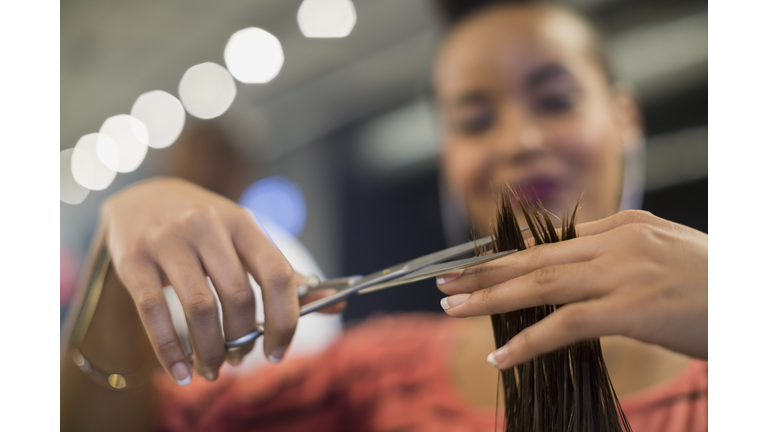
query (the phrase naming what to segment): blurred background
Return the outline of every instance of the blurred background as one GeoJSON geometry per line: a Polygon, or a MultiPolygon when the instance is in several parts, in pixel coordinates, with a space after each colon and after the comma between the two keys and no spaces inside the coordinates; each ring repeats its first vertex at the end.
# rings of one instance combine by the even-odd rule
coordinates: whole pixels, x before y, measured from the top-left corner
{"type": "MultiPolygon", "coordinates": [[[[264,215],[299,237],[328,276],[362,274],[468,239],[468,233],[448,217],[438,178],[438,135],[429,96],[430,66],[442,24],[431,0],[353,0],[354,13],[345,15],[346,37],[312,38],[312,22],[302,22],[302,0],[213,1],[193,0],[61,0],[61,142],[62,157],[61,248],[61,290],[62,318],[97,223],[99,206],[106,198],[128,185],[150,177],[168,175],[189,179],[247,206],[271,209],[264,215]],[[218,92],[230,98],[217,108],[224,113],[211,120],[201,120],[181,111],[184,129],[172,145],[150,146],[137,168],[121,166],[113,181],[108,177],[91,192],[74,182],[70,162],[74,146],[88,147],[87,135],[110,128],[119,129],[122,114],[151,115],[136,98],[157,89],[182,99],[189,111],[195,97],[179,87],[182,77],[191,82],[205,70],[191,67],[207,62],[232,66],[236,49],[234,33],[249,27],[260,28],[277,38],[282,49],[282,68],[252,80],[266,83],[244,84],[233,68],[235,93],[225,79],[218,92]]],[[[641,95],[647,135],[646,191],[642,207],[665,218],[707,231],[707,2],[698,0],[564,0],[593,19],[605,36],[610,59],[619,77],[633,84],[641,95]]],[[[433,280],[352,298],[344,317],[349,321],[380,311],[441,310],[433,280]],[[409,290],[408,303],[402,301],[402,290],[409,290]]],[[[226,70],[209,67],[211,76],[226,70]]]]}

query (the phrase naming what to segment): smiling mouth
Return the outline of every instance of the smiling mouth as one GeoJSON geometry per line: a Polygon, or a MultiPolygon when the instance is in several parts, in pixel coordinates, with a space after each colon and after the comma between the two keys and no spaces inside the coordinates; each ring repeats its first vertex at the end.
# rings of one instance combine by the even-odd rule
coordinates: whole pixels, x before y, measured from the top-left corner
{"type": "Polygon", "coordinates": [[[512,185],[515,190],[522,200],[534,203],[540,200],[545,204],[550,203],[561,189],[561,184],[550,179],[542,178],[531,181],[524,182],[517,185],[512,185]]]}

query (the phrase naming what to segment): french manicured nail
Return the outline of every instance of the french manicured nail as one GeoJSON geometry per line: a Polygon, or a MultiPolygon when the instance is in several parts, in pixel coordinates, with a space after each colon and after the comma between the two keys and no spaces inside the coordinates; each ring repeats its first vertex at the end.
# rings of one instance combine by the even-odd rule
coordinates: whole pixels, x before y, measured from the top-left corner
{"type": "Polygon", "coordinates": [[[505,360],[508,354],[508,346],[504,346],[489,354],[487,358],[488,362],[495,367],[498,367],[499,364],[505,360]]]}
{"type": "Polygon", "coordinates": [[[470,296],[470,294],[459,294],[443,298],[441,301],[441,305],[445,311],[446,310],[458,306],[465,302],[470,296]]]}
{"type": "Polygon", "coordinates": [[[187,365],[183,362],[177,362],[172,366],[171,370],[175,380],[176,380],[179,385],[185,386],[189,384],[191,380],[191,374],[187,365]]]}
{"type": "Polygon", "coordinates": [[[204,377],[207,381],[214,381],[218,378],[219,374],[219,370],[213,370],[205,372],[204,377]]]}
{"type": "Polygon", "coordinates": [[[268,358],[271,362],[275,363],[279,363],[283,358],[287,350],[287,346],[282,346],[284,347],[279,347],[273,350],[272,351],[268,356],[268,358]]]}
{"type": "Polygon", "coordinates": [[[462,269],[457,271],[448,273],[442,275],[437,277],[437,284],[440,285],[450,282],[458,278],[463,274],[464,270],[462,269]]]}
{"type": "Polygon", "coordinates": [[[305,283],[305,285],[301,285],[297,287],[298,296],[301,297],[307,294],[308,292],[308,287],[305,283]]]}

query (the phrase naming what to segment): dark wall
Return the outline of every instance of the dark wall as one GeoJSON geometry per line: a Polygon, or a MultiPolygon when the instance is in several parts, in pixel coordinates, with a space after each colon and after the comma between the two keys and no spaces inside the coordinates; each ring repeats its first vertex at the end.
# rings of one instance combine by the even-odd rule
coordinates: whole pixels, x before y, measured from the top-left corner
{"type": "MultiPolygon", "coordinates": [[[[372,183],[349,181],[345,187],[344,201],[345,227],[344,231],[345,271],[351,274],[357,273],[364,274],[438,250],[446,247],[443,234],[438,197],[438,173],[434,168],[394,182],[378,182],[372,183]]],[[[421,282],[351,297],[344,315],[346,320],[362,318],[373,312],[415,311],[419,310],[442,311],[439,302],[443,295],[437,290],[433,278],[421,282]]]]}

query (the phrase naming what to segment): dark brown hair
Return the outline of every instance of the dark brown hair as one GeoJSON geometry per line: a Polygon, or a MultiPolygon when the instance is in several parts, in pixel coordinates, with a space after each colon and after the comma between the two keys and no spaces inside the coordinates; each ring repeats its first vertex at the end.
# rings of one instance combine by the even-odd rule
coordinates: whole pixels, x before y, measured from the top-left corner
{"type": "MultiPolygon", "coordinates": [[[[530,361],[501,372],[505,405],[505,431],[536,432],[596,431],[631,432],[630,427],[620,406],[605,365],[599,339],[595,338],[581,341],[540,356],[530,361]]],[[[577,237],[575,221],[580,199],[571,214],[563,214],[561,230],[557,230],[540,200],[535,205],[527,200],[523,201],[513,189],[508,187],[509,193],[503,193],[498,203],[495,224],[492,228],[493,241],[492,246],[493,252],[526,249],[526,243],[514,212],[510,192],[521,208],[536,245],[568,240],[577,237]]],[[[544,305],[491,316],[492,324],[497,348],[502,346],[525,328],[538,322],[554,312],[563,305],[544,305]]]]}
{"type": "Polygon", "coordinates": [[[615,75],[607,54],[603,41],[602,33],[596,24],[590,18],[559,2],[540,0],[433,0],[434,6],[440,16],[447,31],[449,31],[470,17],[492,7],[511,6],[548,7],[567,13],[582,23],[590,37],[590,52],[597,62],[606,79],[610,83],[615,81],[615,75]]]}

